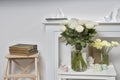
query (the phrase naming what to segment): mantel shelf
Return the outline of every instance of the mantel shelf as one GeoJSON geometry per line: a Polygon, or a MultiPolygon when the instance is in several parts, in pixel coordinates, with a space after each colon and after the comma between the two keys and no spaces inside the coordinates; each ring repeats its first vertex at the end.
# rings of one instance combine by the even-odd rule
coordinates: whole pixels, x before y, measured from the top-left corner
{"type": "Polygon", "coordinates": [[[120,25],[120,22],[97,22],[101,25],[120,25]]]}
{"type": "MultiPolygon", "coordinates": [[[[46,22],[43,22],[43,24],[48,25],[61,25],[63,21],[55,22],[57,21],[53,22],[55,21],[50,21],[46,22]]],[[[97,22],[98,24],[103,25],[120,25],[120,22],[97,22]]]]}

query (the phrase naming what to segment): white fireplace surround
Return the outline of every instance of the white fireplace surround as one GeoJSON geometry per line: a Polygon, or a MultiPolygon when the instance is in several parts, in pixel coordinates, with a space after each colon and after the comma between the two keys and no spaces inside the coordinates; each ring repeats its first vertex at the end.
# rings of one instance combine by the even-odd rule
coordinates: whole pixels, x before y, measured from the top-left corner
{"type": "MultiPolygon", "coordinates": [[[[43,25],[44,23],[44,27],[46,34],[46,42],[48,47],[47,48],[46,64],[46,80],[54,80],[52,79],[56,80],[58,79],[58,75],[59,59],[59,44],[60,30],[61,22],[54,22],[50,21],[52,22],[44,22],[43,25]]],[[[103,37],[120,37],[120,23],[116,22],[109,23],[103,22],[98,22],[99,24],[96,28],[98,32],[98,35],[96,36],[103,37]]],[[[111,76],[116,76],[116,71],[115,73],[114,66],[112,71],[111,69],[112,73],[107,75],[111,76]]],[[[90,79],[107,79],[105,78],[91,78],[90,76],[90,79]]],[[[115,79],[113,78],[109,80],[113,80],[112,79],[114,80],[115,79]]],[[[88,78],[89,80],[89,77],[88,78]]]]}

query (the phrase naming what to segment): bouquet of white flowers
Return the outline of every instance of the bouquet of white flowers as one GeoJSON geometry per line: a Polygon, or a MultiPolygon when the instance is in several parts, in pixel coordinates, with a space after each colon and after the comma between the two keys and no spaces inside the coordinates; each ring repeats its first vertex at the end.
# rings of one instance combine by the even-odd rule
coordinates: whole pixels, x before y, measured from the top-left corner
{"type": "Polygon", "coordinates": [[[72,20],[70,20],[66,22],[62,25],[62,34],[61,32],[62,37],[66,40],[67,44],[66,42],[67,46],[68,44],[75,47],[75,49],[72,53],[72,63],[71,61],[72,65],[72,69],[76,71],[85,71],[87,69],[87,65],[82,56],[82,49],[86,47],[87,45],[88,44],[93,42],[93,39],[92,39],[96,34],[97,33],[95,28],[98,24],[94,22],[86,20],[70,19],[72,20]]]}
{"type": "Polygon", "coordinates": [[[115,47],[116,47],[120,44],[116,41],[111,41],[111,43],[105,40],[102,41],[101,39],[96,39],[91,45],[97,49],[101,51],[102,55],[103,61],[102,63],[107,64],[109,63],[108,59],[106,58],[108,58],[108,54],[114,46],[115,47]]]}
{"type": "Polygon", "coordinates": [[[120,44],[116,41],[111,41],[111,43],[105,40],[101,41],[100,39],[96,39],[92,44],[92,46],[100,50],[101,50],[102,53],[108,54],[113,47],[116,47],[120,44]]]}

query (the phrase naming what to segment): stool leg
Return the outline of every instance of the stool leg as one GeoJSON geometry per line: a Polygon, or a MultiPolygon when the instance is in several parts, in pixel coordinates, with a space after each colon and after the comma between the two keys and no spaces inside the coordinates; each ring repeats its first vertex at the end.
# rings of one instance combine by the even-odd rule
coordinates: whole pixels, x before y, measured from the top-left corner
{"type": "MultiPolygon", "coordinates": [[[[12,74],[11,70],[12,72],[12,61],[13,60],[9,59],[9,74],[12,74]]],[[[8,79],[11,80],[11,79],[12,78],[8,79]]]]}
{"type": "Polygon", "coordinates": [[[41,76],[40,71],[41,73],[40,68],[40,59],[38,57],[38,72],[39,80],[41,80],[41,76]]]}
{"type": "Polygon", "coordinates": [[[7,75],[11,74],[12,68],[12,63],[11,59],[7,59],[7,64],[5,74],[6,78],[3,79],[6,80],[11,80],[11,78],[7,78],[7,75]]]}
{"type": "Polygon", "coordinates": [[[4,80],[7,80],[7,78],[6,78],[8,74],[8,70],[9,66],[8,68],[9,62],[8,58],[7,60],[6,67],[5,66],[5,71],[4,80]]]}
{"type": "Polygon", "coordinates": [[[38,80],[38,71],[37,68],[38,70],[37,58],[35,58],[35,70],[36,80],[38,80]]]}

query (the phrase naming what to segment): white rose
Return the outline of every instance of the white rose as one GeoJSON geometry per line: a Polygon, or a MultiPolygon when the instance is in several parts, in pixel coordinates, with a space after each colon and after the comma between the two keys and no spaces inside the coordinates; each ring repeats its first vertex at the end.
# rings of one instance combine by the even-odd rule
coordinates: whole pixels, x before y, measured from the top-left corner
{"type": "Polygon", "coordinates": [[[95,25],[89,22],[85,24],[86,28],[91,29],[95,27],[95,25]]]}
{"type": "Polygon", "coordinates": [[[68,22],[68,25],[76,22],[76,20],[75,19],[71,19],[69,20],[68,20],[67,24],[68,22]]]}
{"type": "Polygon", "coordinates": [[[78,32],[83,32],[84,28],[84,27],[80,25],[76,27],[75,26],[75,30],[78,32]]]}
{"type": "Polygon", "coordinates": [[[79,25],[76,23],[72,23],[68,25],[69,28],[74,29],[75,29],[76,25],[77,26],[79,25]]]}
{"type": "Polygon", "coordinates": [[[82,25],[86,24],[86,20],[81,20],[80,19],[79,24],[82,25]]]}
{"type": "Polygon", "coordinates": [[[78,22],[78,20],[73,18],[74,19],[69,20],[68,23],[68,27],[72,29],[76,29],[74,28],[79,25],[78,22]]]}
{"type": "Polygon", "coordinates": [[[62,25],[61,30],[63,33],[66,29],[66,27],[64,26],[63,27],[62,25]]]}

